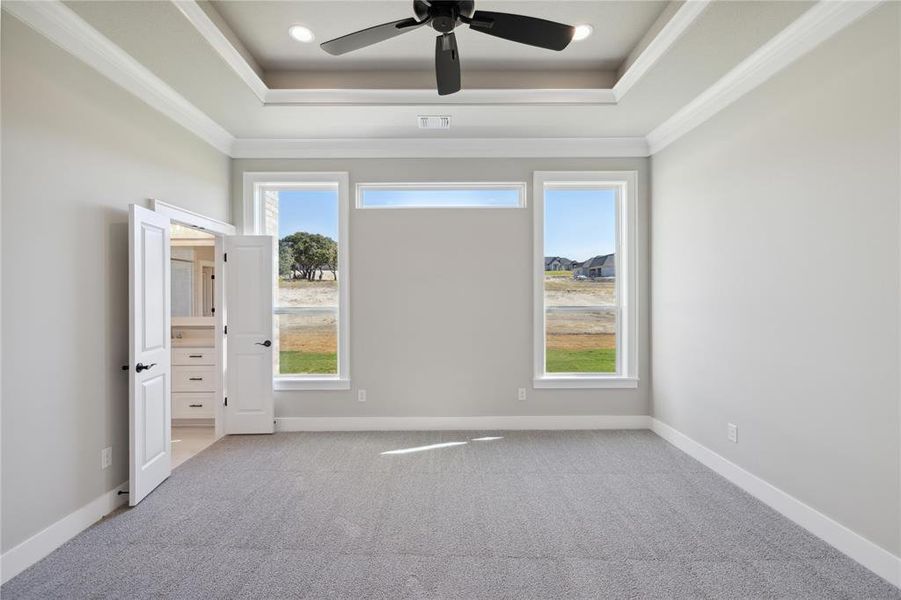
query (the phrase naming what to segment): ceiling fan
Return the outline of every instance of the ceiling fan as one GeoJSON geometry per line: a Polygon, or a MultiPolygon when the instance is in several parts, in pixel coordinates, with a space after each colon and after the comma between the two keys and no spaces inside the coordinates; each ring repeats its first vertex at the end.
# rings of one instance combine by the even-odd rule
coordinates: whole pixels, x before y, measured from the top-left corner
{"type": "Polygon", "coordinates": [[[533,46],[559,51],[567,47],[574,35],[574,27],[543,19],[514,14],[474,10],[474,0],[413,0],[414,17],[381,24],[321,43],[321,48],[330,54],[337,56],[387,40],[428,24],[441,35],[436,37],[435,58],[438,95],[453,94],[461,89],[460,61],[454,30],[460,24],[469,25],[470,29],[508,40],[533,46]]]}

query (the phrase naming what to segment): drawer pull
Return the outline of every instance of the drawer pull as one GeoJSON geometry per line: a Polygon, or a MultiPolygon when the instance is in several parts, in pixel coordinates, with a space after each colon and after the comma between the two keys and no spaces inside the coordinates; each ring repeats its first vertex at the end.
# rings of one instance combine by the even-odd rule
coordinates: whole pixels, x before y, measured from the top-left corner
{"type": "Polygon", "coordinates": [[[203,404],[189,404],[189,407],[196,408],[204,407],[203,406],[203,404]]]}
{"type": "Polygon", "coordinates": [[[203,358],[203,355],[199,354],[191,354],[193,355],[188,355],[189,358],[203,358]]]}
{"type": "Polygon", "coordinates": [[[188,379],[190,380],[188,381],[203,381],[203,378],[201,377],[192,377],[188,379]]]}

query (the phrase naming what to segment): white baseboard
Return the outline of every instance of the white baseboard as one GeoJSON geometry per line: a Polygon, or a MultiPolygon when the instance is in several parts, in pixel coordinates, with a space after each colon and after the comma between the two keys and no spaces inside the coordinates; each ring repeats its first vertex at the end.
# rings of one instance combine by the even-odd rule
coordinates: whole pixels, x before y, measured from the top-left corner
{"type": "Polygon", "coordinates": [[[809,531],[895,586],[901,587],[901,559],[794,497],[726,459],[720,455],[659,420],[651,418],[651,428],[656,434],[791,520],[809,531]]]}
{"type": "Polygon", "coordinates": [[[129,483],[125,482],[105,493],[4,553],[0,557],[0,583],[6,582],[40,560],[120,506],[127,502],[128,495],[119,495],[118,491],[127,489],[129,483]]]}
{"type": "Polygon", "coordinates": [[[475,430],[569,430],[602,429],[649,429],[651,417],[644,415],[585,415],[583,416],[487,416],[465,417],[281,417],[276,419],[276,431],[287,432],[316,431],[346,431],[475,430]]]}

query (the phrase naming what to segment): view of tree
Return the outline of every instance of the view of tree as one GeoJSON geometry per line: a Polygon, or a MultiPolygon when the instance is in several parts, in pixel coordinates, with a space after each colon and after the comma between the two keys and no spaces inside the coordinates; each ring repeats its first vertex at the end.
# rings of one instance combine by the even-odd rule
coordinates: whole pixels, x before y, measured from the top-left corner
{"type": "Polygon", "coordinates": [[[320,234],[304,232],[297,232],[282,238],[279,242],[279,272],[281,277],[291,279],[304,279],[312,281],[317,278],[322,279],[324,269],[329,269],[337,280],[337,242],[331,238],[320,234]]]}

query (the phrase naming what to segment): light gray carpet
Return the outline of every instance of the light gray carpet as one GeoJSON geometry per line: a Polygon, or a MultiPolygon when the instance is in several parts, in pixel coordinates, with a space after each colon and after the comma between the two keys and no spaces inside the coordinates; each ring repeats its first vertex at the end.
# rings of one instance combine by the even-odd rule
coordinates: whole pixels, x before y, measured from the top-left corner
{"type": "Polygon", "coordinates": [[[423,432],[283,434],[225,438],[189,461],[140,505],[99,523],[2,587],[3,600],[21,598],[193,598],[383,598],[387,599],[468,598],[654,598],[901,599],[896,589],[647,431],[615,432],[423,432]],[[387,451],[448,442],[468,443],[407,454],[380,454],[387,451]],[[473,441],[488,435],[503,439],[473,441]]]}

